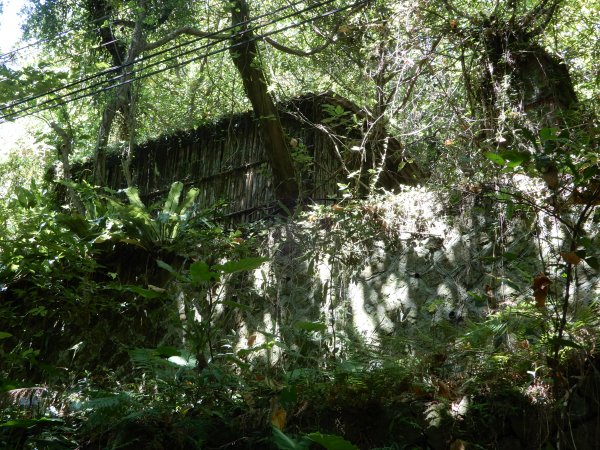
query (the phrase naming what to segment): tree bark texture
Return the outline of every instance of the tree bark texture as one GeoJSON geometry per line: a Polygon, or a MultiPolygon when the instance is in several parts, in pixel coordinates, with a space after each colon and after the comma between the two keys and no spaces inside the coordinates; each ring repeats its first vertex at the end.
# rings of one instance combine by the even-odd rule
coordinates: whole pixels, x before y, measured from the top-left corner
{"type": "MultiPolygon", "coordinates": [[[[73,140],[73,134],[69,125],[68,130],[66,130],[56,123],[52,122],[50,126],[60,138],[62,142],[58,146],[59,157],[63,166],[63,179],[68,182],[72,181],[70,162],[69,158],[72,152],[73,140]]],[[[76,210],[80,213],[83,214],[85,210],[83,205],[77,194],[71,186],[67,184],[67,191],[71,201],[76,210]]]]}
{"type": "Polygon", "coordinates": [[[236,26],[232,40],[233,47],[230,51],[234,63],[242,79],[245,92],[251,103],[256,117],[260,125],[261,135],[273,174],[274,188],[277,199],[289,208],[294,206],[299,196],[299,190],[291,154],[288,148],[278,112],[271,96],[268,91],[266,77],[260,62],[259,52],[253,32],[248,27],[247,21],[249,17],[249,8],[246,0],[236,0],[231,2],[232,24],[236,26]]]}
{"type": "MultiPolygon", "coordinates": [[[[95,164],[94,169],[94,182],[98,185],[106,185],[106,167],[107,147],[112,125],[119,110],[128,121],[130,115],[131,95],[131,74],[133,70],[133,64],[136,59],[145,49],[145,42],[143,32],[143,23],[145,16],[143,12],[136,20],[131,42],[125,58],[119,63],[119,67],[116,72],[120,75],[112,83],[119,85],[115,90],[114,96],[110,98],[104,109],[98,131],[94,157],[95,164]]],[[[116,55],[111,51],[114,63],[116,55]]],[[[119,53],[119,59],[123,56],[119,53]]]]}

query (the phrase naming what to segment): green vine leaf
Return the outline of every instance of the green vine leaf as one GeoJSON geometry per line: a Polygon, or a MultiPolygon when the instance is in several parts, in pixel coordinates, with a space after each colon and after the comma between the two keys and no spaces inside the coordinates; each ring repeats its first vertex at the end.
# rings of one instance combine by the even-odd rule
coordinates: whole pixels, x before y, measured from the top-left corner
{"type": "Polygon", "coordinates": [[[498,165],[505,165],[506,162],[504,158],[502,158],[499,154],[491,152],[485,152],[484,155],[486,158],[498,165]]]}

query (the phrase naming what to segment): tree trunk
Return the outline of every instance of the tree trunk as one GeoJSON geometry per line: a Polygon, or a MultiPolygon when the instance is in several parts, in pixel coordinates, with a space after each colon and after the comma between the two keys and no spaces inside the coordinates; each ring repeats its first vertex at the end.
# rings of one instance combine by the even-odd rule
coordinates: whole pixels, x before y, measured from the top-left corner
{"type": "Polygon", "coordinates": [[[235,0],[231,2],[232,22],[233,26],[240,24],[231,40],[234,47],[230,50],[233,61],[241,76],[246,94],[251,102],[255,115],[259,122],[261,134],[269,162],[272,168],[276,196],[286,207],[291,208],[296,204],[299,195],[299,191],[291,154],[288,148],[278,112],[268,91],[266,77],[261,65],[257,46],[253,33],[244,22],[249,19],[249,8],[246,0],[235,0]]]}
{"type": "MultiPolygon", "coordinates": [[[[72,181],[69,158],[72,152],[73,136],[70,125],[68,131],[53,121],[50,125],[52,129],[56,132],[62,141],[58,148],[59,157],[63,166],[63,179],[68,182],[72,181]]],[[[85,211],[83,204],[71,185],[67,184],[67,190],[72,204],[79,213],[83,214],[85,211]]]]}
{"type": "Polygon", "coordinates": [[[110,99],[103,112],[101,122],[98,131],[94,157],[95,164],[94,169],[94,182],[98,185],[105,185],[107,181],[106,162],[108,141],[113,122],[118,111],[122,111],[126,118],[129,113],[129,109],[131,101],[131,74],[133,70],[133,64],[135,60],[143,51],[145,47],[145,42],[143,34],[143,23],[145,16],[143,12],[136,20],[131,43],[129,47],[127,55],[122,67],[119,70],[121,76],[114,80],[114,84],[121,84],[116,89],[115,95],[110,99]]]}

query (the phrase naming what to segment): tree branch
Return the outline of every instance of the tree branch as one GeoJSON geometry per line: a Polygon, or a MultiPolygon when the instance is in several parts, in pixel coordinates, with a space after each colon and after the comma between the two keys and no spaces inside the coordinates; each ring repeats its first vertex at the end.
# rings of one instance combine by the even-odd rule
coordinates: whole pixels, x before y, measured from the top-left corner
{"type": "Polygon", "coordinates": [[[278,50],[282,51],[286,53],[301,57],[305,57],[313,55],[322,51],[326,49],[335,39],[334,37],[328,39],[326,43],[312,49],[308,51],[305,51],[288,47],[276,41],[269,37],[265,37],[264,40],[278,50]]]}
{"type": "MultiPolygon", "coordinates": [[[[165,23],[174,10],[176,5],[172,4],[164,7],[163,8],[159,17],[155,25],[151,25],[147,24],[143,24],[144,31],[154,31],[165,23]]],[[[120,26],[128,27],[133,29],[136,25],[136,21],[129,20],[123,19],[116,19],[112,21],[113,25],[120,26]]]]}
{"type": "Polygon", "coordinates": [[[448,0],[442,0],[443,3],[449,13],[452,13],[459,17],[467,18],[471,23],[475,23],[476,21],[473,17],[466,13],[460,10],[448,0]]]}
{"type": "Polygon", "coordinates": [[[152,50],[162,46],[182,35],[190,35],[210,39],[220,39],[222,40],[230,38],[230,35],[223,33],[219,34],[203,31],[194,27],[184,27],[173,31],[167,34],[162,38],[154,42],[150,43],[146,43],[144,47],[144,51],[152,50]]]}
{"type": "MultiPolygon", "coordinates": [[[[536,36],[540,34],[548,25],[554,16],[555,12],[559,5],[560,0],[554,0],[550,6],[544,11],[536,9],[532,11],[528,18],[532,23],[534,19],[541,15],[545,15],[547,17],[544,17],[540,24],[539,24],[532,30],[528,34],[531,36],[536,36]]],[[[547,2],[543,2],[539,5],[545,4],[547,2]]]]}

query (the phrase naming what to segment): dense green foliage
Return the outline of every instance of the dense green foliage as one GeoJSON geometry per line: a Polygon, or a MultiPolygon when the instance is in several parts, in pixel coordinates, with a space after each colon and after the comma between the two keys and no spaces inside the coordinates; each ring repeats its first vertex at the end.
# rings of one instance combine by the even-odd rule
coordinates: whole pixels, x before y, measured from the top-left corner
{"type": "Polygon", "coordinates": [[[600,8],[596,1],[518,0],[503,2],[480,0],[245,2],[123,0],[28,1],[26,31],[38,51],[0,60],[1,121],[32,115],[36,145],[16,149],[0,166],[0,448],[30,449],[407,448],[592,448],[598,422],[600,219],[600,65],[600,8]],[[251,223],[237,223],[224,213],[220,202],[201,208],[199,189],[186,180],[174,183],[159,196],[143,197],[129,169],[137,144],[253,108],[273,172],[279,214],[251,223]],[[303,143],[284,135],[276,114],[267,114],[278,100],[330,90],[357,106],[358,112],[325,104],[325,129],[341,159],[352,154],[359,163],[342,184],[334,203],[298,197],[297,178],[314,164],[303,143]],[[400,172],[408,163],[422,168],[421,188],[382,190],[380,182],[389,166],[400,172]],[[117,191],[106,186],[106,159],[120,156],[127,188],[117,191]],[[73,162],[92,160],[94,178],[72,174],[73,162]],[[461,244],[444,249],[449,229],[458,230],[461,244]],[[425,289],[419,280],[439,284],[435,295],[425,289]],[[429,233],[435,222],[446,227],[440,236],[429,233]],[[437,280],[429,273],[439,269],[445,276],[437,280]],[[43,162],[34,146],[46,149],[43,162]]]}

